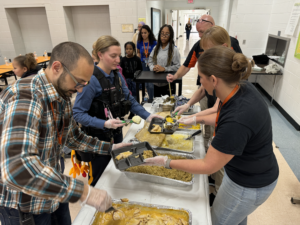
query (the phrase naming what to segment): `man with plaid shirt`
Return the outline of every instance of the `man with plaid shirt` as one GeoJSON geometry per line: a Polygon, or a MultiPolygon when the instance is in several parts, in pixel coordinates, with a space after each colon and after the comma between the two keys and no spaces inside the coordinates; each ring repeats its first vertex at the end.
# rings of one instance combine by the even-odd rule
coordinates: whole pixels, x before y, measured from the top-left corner
{"type": "Polygon", "coordinates": [[[0,176],[0,219],[6,224],[19,224],[19,215],[26,219],[32,220],[32,224],[59,224],[71,224],[69,209],[63,203],[80,201],[94,207],[99,211],[104,211],[111,206],[111,198],[106,191],[90,187],[79,180],[61,174],[59,162],[61,150],[65,145],[69,148],[85,152],[92,152],[100,154],[110,154],[110,150],[129,144],[122,144],[114,145],[86,135],[79,128],[73,118],[70,98],[73,93],[80,92],[88,83],[93,73],[94,65],[91,56],[81,45],[70,42],[66,42],[58,45],[53,49],[50,62],[45,71],[40,70],[37,75],[18,80],[0,94],[0,176]]]}

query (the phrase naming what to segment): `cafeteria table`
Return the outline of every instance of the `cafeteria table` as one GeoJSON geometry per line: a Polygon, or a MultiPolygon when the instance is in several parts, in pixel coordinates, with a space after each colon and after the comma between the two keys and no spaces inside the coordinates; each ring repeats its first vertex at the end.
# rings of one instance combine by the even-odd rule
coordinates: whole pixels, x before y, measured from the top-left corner
{"type": "MultiPolygon", "coordinates": [[[[141,71],[133,80],[135,83],[136,81],[136,90],[139,90],[139,84],[142,83],[142,102],[145,96],[145,83],[168,83],[167,79],[166,81],[166,76],[169,74],[173,74],[173,75],[177,72],[168,72],[158,73],[151,71],[141,71]]],[[[179,83],[179,97],[182,93],[182,78],[180,78],[172,82],[177,83],[179,83]]],[[[141,103],[140,102],[140,97],[138,93],[137,95],[137,102],[141,103]]]]}
{"type": "MultiPolygon", "coordinates": [[[[111,160],[95,187],[100,189],[104,189],[115,199],[127,198],[131,201],[162,205],[167,206],[184,208],[189,209],[192,213],[192,221],[193,225],[211,225],[211,215],[209,203],[209,187],[207,175],[200,175],[198,174],[194,175],[195,181],[193,185],[184,187],[177,187],[153,183],[130,179],[123,173],[116,169],[112,160],[111,160]]],[[[95,208],[85,205],[81,209],[77,216],[73,222],[74,225],[82,225],[91,224],[96,210],[95,208]]],[[[202,135],[196,135],[196,147],[194,155],[197,158],[204,158],[206,153],[205,152],[204,143],[202,135]]],[[[127,142],[144,126],[144,122],[142,120],[141,124],[132,124],[125,137],[123,142],[127,142]]],[[[147,102],[144,106],[146,110],[151,112],[151,104],[147,102]]]]}
{"type": "Polygon", "coordinates": [[[0,79],[4,79],[6,87],[8,84],[7,77],[9,77],[14,76],[16,80],[17,80],[17,79],[16,75],[12,72],[12,69],[10,69],[0,68],[0,79]]]}
{"type": "MultiPolygon", "coordinates": [[[[16,75],[12,72],[13,70],[12,62],[7,65],[6,64],[0,65],[0,79],[4,79],[6,87],[8,84],[7,77],[9,77],[14,76],[16,81],[17,79],[16,75]]],[[[41,56],[37,57],[37,64],[43,64],[42,67],[44,67],[45,66],[47,62],[49,62],[51,57],[47,57],[47,59],[46,60],[44,56],[41,56]]]]}

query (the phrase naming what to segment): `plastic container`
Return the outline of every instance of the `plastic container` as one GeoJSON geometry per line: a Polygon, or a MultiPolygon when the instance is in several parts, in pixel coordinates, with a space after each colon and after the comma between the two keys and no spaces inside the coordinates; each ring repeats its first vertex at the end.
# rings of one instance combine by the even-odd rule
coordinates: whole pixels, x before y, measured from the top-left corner
{"type": "Polygon", "coordinates": [[[6,67],[7,66],[9,65],[9,62],[7,58],[5,57],[4,59],[6,67]]]}
{"type": "Polygon", "coordinates": [[[44,54],[45,59],[48,59],[48,55],[46,50],[45,49],[44,54]]]}
{"type": "Polygon", "coordinates": [[[157,154],[156,153],[148,142],[141,142],[143,143],[134,144],[134,145],[121,148],[111,151],[111,155],[114,162],[115,166],[117,169],[122,171],[127,169],[133,166],[137,166],[143,164],[143,152],[147,150],[151,150],[153,153],[153,157],[157,156],[157,154]],[[124,159],[118,160],[116,158],[119,154],[123,152],[126,152],[129,151],[133,153],[133,154],[128,157],[124,159]]]}

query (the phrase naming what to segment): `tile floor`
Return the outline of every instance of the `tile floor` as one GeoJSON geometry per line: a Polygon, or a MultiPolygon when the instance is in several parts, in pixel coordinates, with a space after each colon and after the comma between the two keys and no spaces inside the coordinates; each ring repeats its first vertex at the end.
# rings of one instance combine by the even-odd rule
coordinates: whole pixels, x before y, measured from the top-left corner
{"type": "MultiPolygon", "coordinates": [[[[291,204],[290,199],[292,196],[296,197],[300,197],[300,184],[298,178],[300,181],[300,167],[298,162],[300,158],[299,144],[300,138],[299,140],[300,133],[295,130],[282,116],[275,108],[270,106],[270,111],[273,123],[274,142],[274,149],[280,168],[280,173],[278,183],[274,191],[268,200],[253,213],[248,218],[248,225],[295,225],[300,224],[300,205],[295,205],[291,204]],[[277,145],[280,149],[276,148],[277,145]]],[[[183,95],[187,97],[191,97],[193,93],[198,87],[196,85],[197,69],[193,67],[183,79],[183,95]]],[[[182,60],[182,64],[189,51],[198,39],[198,34],[191,34],[190,42],[186,42],[184,37],[179,39],[176,44],[180,51],[182,60]]],[[[72,220],[74,220],[80,209],[79,203],[70,204],[70,208],[72,220]]],[[[65,174],[68,174],[72,165],[70,159],[66,159],[66,165],[65,174]]],[[[125,135],[129,128],[129,126],[123,129],[123,134],[125,135]]],[[[79,179],[87,183],[87,179],[80,176],[79,179]]],[[[9,79],[10,84],[13,80],[9,79]]]]}

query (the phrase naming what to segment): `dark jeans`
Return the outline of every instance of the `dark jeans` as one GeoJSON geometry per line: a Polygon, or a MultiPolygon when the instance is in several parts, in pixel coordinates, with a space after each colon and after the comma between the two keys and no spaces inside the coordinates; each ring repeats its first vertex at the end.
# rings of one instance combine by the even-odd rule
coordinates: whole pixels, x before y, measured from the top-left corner
{"type": "MultiPolygon", "coordinates": [[[[44,213],[37,215],[33,215],[35,225],[61,225],[59,224],[67,225],[71,225],[71,218],[69,208],[69,204],[67,203],[60,203],[59,208],[54,212],[50,214],[51,213],[44,213]]],[[[11,208],[4,207],[0,206],[0,217],[1,225],[20,225],[19,220],[19,214],[18,210],[11,208]]]]}
{"type": "Polygon", "coordinates": [[[190,34],[190,30],[186,30],[186,39],[189,40],[190,34]]]}
{"type": "MultiPolygon", "coordinates": [[[[88,182],[91,186],[95,186],[105,169],[110,161],[111,157],[110,155],[100,155],[96,154],[96,155],[92,161],[88,163],[92,166],[92,174],[89,173],[89,182],[88,182]]],[[[123,140],[123,136],[122,131],[121,133],[114,136],[114,143],[117,144],[122,142],[123,140]]],[[[105,141],[110,142],[110,140],[105,138],[101,137],[97,137],[102,141],[105,141]]]]}

